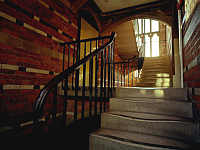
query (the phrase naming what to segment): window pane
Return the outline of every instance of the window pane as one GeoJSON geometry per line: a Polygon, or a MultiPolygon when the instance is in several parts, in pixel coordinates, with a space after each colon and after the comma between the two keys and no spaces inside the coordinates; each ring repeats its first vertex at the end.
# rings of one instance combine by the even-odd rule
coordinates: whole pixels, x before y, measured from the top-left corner
{"type": "Polygon", "coordinates": [[[152,20],[152,32],[158,32],[159,30],[159,22],[154,20],[152,20]]]}
{"type": "Polygon", "coordinates": [[[139,19],[138,20],[139,30],[139,34],[143,33],[142,32],[142,22],[141,21],[143,20],[139,19]]]}
{"type": "Polygon", "coordinates": [[[137,20],[133,20],[133,27],[136,35],[140,34],[139,33],[138,28],[138,24],[137,20]]]}
{"type": "Polygon", "coordinates": [[[149,33],[150,31],[150,19],[145,19],[145,33],[149,33]]]}
{"type": "Polygon", "coordinates": [[[145,35],[145,57],[150,57],[150,37],[147,35],[145,35]]]}
{"type": "Polygon", "coordinates": [[[142,32],[145,33],[145,19],[142,19],[143,25],[142,23],[143,28],[142,32]]]}
{"type": "Polygon", "coordinates": [[[137,39],[137,45],[139,48],[142,44],[142,40],[140,36],[138,36],[137,39]]]}
{"type": "Polygon", "coordinates": [[[159,36],[156,34],[154,34],[152,38],[152,57],[160,56],[159,55],[159,36]]]}

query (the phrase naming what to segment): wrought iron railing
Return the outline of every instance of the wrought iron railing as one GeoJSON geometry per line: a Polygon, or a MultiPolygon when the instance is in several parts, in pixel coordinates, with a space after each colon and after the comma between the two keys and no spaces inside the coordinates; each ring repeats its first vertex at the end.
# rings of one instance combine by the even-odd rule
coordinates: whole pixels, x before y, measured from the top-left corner
{"type": "Polygon", "coordinates": [[[48,83],[41,91],[34,104],[33,113],[34,111],[34,121],[37,125],[40,122],[41,118],[45,118],[45,121],[48,122],[48,120],[57,120],[59,116],[65,126],[68,120],[69,113],[73,113],[73,117],[71,119],[75,121],[81,118],[90,117],[97,114],[107,110],[109,99],[112,95],[112,90],[115,86],[115,78],[114,55],[114,43],[115,33],[113,33],[109,36],[107,36],[64,43],[62,44],[63,48],[63,72],[59,74],[50,81],[48,83]]]}

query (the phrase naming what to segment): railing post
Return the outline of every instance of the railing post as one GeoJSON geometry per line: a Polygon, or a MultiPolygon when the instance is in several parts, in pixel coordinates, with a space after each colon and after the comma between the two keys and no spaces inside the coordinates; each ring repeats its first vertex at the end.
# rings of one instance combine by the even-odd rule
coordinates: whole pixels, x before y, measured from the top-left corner
{"type": "MultiPolygon", "coordinates": [[[[97,115],[97,104],[98,98],[97,100],[98,94],[98,86],[97,88],[98,84],[98,77],[99,63],[98,61],[99,59],[98,55],[99,57],[98,53],[96,56],[95,63],[95,115],[97,115]]],[[[97,42],[98,42],[96,39],[96,50],[97,48],[97,42]]]]}
{"type": "Polygon", "coordinates": [[[122,87],[123,78],[122,80],[123,70],[123,65],[121,63],[121,85],[122,87]]]}
{"type": "Polygon", "coordinates": [[[103,77],[104,73],[103,75],[104,67],[104,51],[102,51],[101,54],[101,69],[100,82],[100,113],[102,113],[102,109],[103,97],[103,77]]]}
{"type": "MultiPolygon", "coordinates": [[[[83,80],[82,95],[83,96],[82,103],[82,109],[81,114],[83,120],[85,116],[84,117],[85,109],[85,85],[86,71],[86,63],[84,63],[83,66],[83,80]]],[[[84,58],[86,55],[86,42],[84,42],[84,58]]]]}
{"type": "Polygon", "coordinates": [[[68,44],[68,69],[70,65],[70,51],[71,47],[70,49],[70,44],[68,44]]]}
{"type": "Polygon", "coordinates": [[[129,86],[129,59],[128,61],[128,88],[129,86]]]}
{"type": "Polygon", "coordinates": [[[106,51],[106,47],[104,50],[104,113],[106,110],[106,97],[107,99],[106,94],[107,96],[106,87],[106,73],[107,75],[106,70],[106,65],[107,61],[106,58],[107,60],[106,51]]]}
{"type": "MultiPolygon", "coordinates": [[[[92,114],[92,96],[93,88],[92,90],[93,86],[92,88],[93,80],[93,55],[90,59],[89,70],[90,70],[89,73],[89,115],[91,118],[92,114]]],[[[90,54],[92,51],[92,41],[90,41],[90,54]]]]}
{"type": "MultiPolygon", "coordinates": [[[[111,73],[110,72],[111,68],[110,70],[111,58],[111,53],[110,55],[111,51],[111,47],[109,45],[108,50],[108,58],[107,56],[108,60],[108,63],[107,61],[108,67],[108,80],[107,84],[108,82],[107,86],[108,84],[107,93],[107,99],[109,99],[110,95],[110,86],[111,82],[110,79],[111,73]]],[[[107,103],[107,100],[106,101],[107,103]]]]}
{"type": "Polygon", "coordinates": [[[53,92],[53,108],[52,117],[54,121],[56,120],[57,106],[57,87],[58,86],[54,87],[53,92]]]}
{"type": "Polygon", "coordinates": [[[113,71],[113,88],[115,88],[115,58],[114,60],[115,56],[114,54],[115,50],[115,39],[112,47],[112,57],[113,71]]]}
{"type": "MultiPolygon", "coordinates": [[[[74,120],[77,120],[78,110],[78,97],[79,83],[79,69],[77,69],[75,73],[75,97],[74,112],[74,120]]],[[[76,63],[77,65],[80,59],[80,42],[78,43],[77,44],[76,59],[76,63]]]]}
{"type": "Polygon", "coordinates": [[[124,88],[126,85],[126,77],[125,79],[126,73],[126,64],[124,64],[124,88]]]}
{"type": "Polygon", "coordinates": [[[133,86],[133,80],[134,76],[133,75],[134,75],[133,68],[133,63],[132,65],[132,88],[133,86]]]}
{"type": "Polygon", "coordinates": [[[117,87],[119,87],[119,64],[117,64],[117,87]]]}
{"type": "Polygon", "coordinates": [[[66,76],[64,90],[63,88],[64,92],[64,100],[63,113],[63,123],[65,126],[67,119],[67,113],[66,115],[67,110],[67,106],[68,102],[67,104],[68,96],[68,91],[67,93],[68,89],[68,76],[66,76]]]}

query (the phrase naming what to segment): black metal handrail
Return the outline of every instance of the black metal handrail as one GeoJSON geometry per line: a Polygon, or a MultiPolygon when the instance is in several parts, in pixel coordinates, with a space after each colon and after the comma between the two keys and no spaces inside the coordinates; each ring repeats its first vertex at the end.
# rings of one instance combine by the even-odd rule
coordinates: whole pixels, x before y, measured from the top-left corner
{"type": "MultiPolygon", "coordinates": [[[[57,102],[58,104],[57,96],[62,93],[59,93],[59,84],[62,83],[61,87],[64,92],[64,98],[62,114],[64,123],[66,120],[67,105],[68,93],[69,79],[72,75],[72,86],[74,87],[73,82],[75,73],[75,96],[78,97],[80,68],[83,67],[83,75],[82,96],[85,96],[86,84],[85,79],[86,81],[86,63],[89,62],[89,103],[90,101],[89,108],[89,115],[92,116],[92,101],[93,85],[95,89],[95,114],[97,114],[97,99],[100,99],[100,112],[102,112],[102,105],[104,102],[104,111],[106,111],[106,104],[107,100],[111,95],[112,88],[114,87],[115,79],[114,67],[110,64],[106,66],[106,63],[114,63],[114,43],[115,33],[113,33],[109,36],[107,36],[89,39],[81,40],[70,42],[66,42],[61,44],[63,47],[63,72],[62,72],[56,76],[50,81],[47,84],[40,92],[35,102],[33,107],[34,117],[34,123],[38,123],[40,118],[44,115],[44,106],[47,102],[47,98],[53,91],[53,104],[51,114],[52,112],[52,118],[55,119],[57,112],[57,102]],[[100,93],[100,97],[97,95],[98,91],[97,87],[99,83],[98,82],[98,70],[100,70],[100,93]],[[68,48],[68,62],[66,68],[65,62],[65,58],[66,48],[68,48]],[[95,59],[95,84],[92,83],[94,79],[93,74],[93,65],[94,57],[95,59]],[[84,58],[80,59],[81,44],[83,44],[84,54],[84,58]],[[73,48],[73,63],[71,66],[70,56],[70,52],[73,48]],[[86,57],[86,52],[87,42],[89,42],[89,48],[90,52],[86,57]],[[94,52],[92,50],[92,46],[94,40],[96,44],[94,52]],[[106,84],[107,77],[109,82],[106,84]],[[98,61],[101,57],[100,62],[98,61]],[[100,65],[100,69],[99,68],[100,65]]],[[[77,104],[79,100],[75,99],[74,108],[74,120],[77,120],[77,104]]],[[[82,99],[82,118],[84,118],[84,113],[85,103],[84,99],[82,99]]]]}

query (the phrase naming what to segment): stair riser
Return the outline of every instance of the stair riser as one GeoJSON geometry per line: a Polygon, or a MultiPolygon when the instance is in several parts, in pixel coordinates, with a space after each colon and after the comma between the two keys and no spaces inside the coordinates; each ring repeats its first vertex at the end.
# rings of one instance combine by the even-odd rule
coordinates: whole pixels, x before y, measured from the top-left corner
{"type": "Polygon", "coordinates": [[[115,94],[116,97],[122,97],[126,98],[131,97],[140,97],[157,98],[169,99],[180,100],[186,100],[187,98],[187,96],[186,89],[176,88],[178,89],[173,88],[169,88],[153,89],[145,89],[128,88],[117,88],[115,94]]]}
{"type": "Polygon", "coordinates": [[[125,100],[111,99],[110,104],[110,111],[124,111],[143,112],[156,113],[160,114],[171,115],[185,117],[191,118],[193,117],[192,112],[192,104],[190,103],[180,103],[173,101],[175,102],[148,102],[148,100],[147,100],[143,102],[134,102],[130,100],[125,100]]]}
{"type": "Polygon", "coordinates": [[[194,125],[190,124],[191,123],[175,122],[166,122],[150,121],[146,121],[134,119],[127,118],[109,114],[107,114],[106,113],[102,115],[101,127],[104,128],[119,130],[139,132],[142,133],[146,133],[161,136],[171,137],[180,139],[191,138],[195,136],[195,130],[196,132],[194,125]]]}
{"type": "MultiPolygon", "coordinates": [[[[144,146],[142,145],[134,144],[126,142],[121,141],[108,138],[100,136],[91,135],[90,137],[89,144],[90,142],[89,149],[90,150],[155,150],[155,149],[155,147],[144,146]]],[[[170,149],[157,148],[156,149],[159,150],[168,150],[170,149]]]]}
{"type": "Polygon", "coordinates": [[[154,83],[142,81],[135,84],[138,86],[141,85],[139,86],[150,87],[169,87],[173,85],[172,83],[166,83],[168,82],[163,83],[159,82],[158,83],[154,83]]]}

